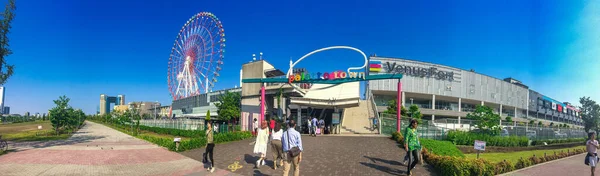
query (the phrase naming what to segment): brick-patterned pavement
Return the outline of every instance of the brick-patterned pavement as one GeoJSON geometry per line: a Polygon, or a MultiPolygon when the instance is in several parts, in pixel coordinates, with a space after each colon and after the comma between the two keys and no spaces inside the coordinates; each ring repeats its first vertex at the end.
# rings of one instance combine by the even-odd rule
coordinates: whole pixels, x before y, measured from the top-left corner
{"type": "MultiPolygon", "coordinates": [[[[406,175],[406,167],[400,163],[403,158],[405,153],[403,149],[399,148],[394,141],[386,137],[341,136],[320,136],[316,137],[302,136],[304,151],[303,156],[303,160],[300,165],[300,174],[313,176],[318,175],[342,175],[347,176],[354,175],[358,176],[369,175],[406,175]]],[[[253,148],[250,144],[254,139],[215,145],[215,153],[216,167],[226,169],[234,173],[244,175],[283,175],[282,167],[275,170],[272,169],[273,164],[271,155],[269,154],[266,165],[255,170],[254,165],[257,159],[257,155],[252,154],[253,148]]],[[[433,175],[432,170],[429,166],[418,165],[412,175],[433,175]]],[[[205,148],[183,152],[182,154],[189,157],[200,161],[205,148]]],[[[270,153],[271,149],[267,151],[270,153]]]]}
{"type": "Polygon", "coordinates": [[[86,125],[69,139],[57,141],[20,143],[10,145],[18,151],[0,156],[0,175],[7,176],[50,175],[123,175],[132,176],[143,175],[238,175],[222,169],[218,169],[211,174],[206,171],[202,163],[136,138],[96,123],[86,121],[86,125]]]}
{"type": "MultiPolygon", "coordinates": [[[[542,175],[546,176],[550,175],[571,176],[580,176],[591,175],[590,166],[584,165],[584,158],[587,154],[581,154],[573,156],[567,158],[561,159],[540,164],[535,166],[510,173],[503,175],[510,176],[527,176],[542,175]]],[[[600,174],[600,169],[596,169],[596,174],[600,174]]]]}

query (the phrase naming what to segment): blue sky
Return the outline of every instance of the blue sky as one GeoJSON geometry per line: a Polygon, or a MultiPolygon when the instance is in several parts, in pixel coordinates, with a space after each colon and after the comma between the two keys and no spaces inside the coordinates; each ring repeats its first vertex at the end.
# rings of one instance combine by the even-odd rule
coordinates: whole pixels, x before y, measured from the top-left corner
{"type": "MultiPolygon", "coordinates": [[[[492,2],[474,1],[439,2],[397,1],[246,1],[168,1],[146,0],[124,1],[108,0],[91,2],[70,0],[38,1],[17,1],[16,16],[10,36],[13,53],[6,60],[16,66],[15,74],[6,85],[5,104],[11,107],[11,113],[38,112],[42,113],[54,106],[52,100],[63,94],[71,98],[71,105],[88,113],[95,113],[101,93],[110,95],[125,94],[127,101],[157,101],[169,105],[171,100],[166,82],[168,57],[175,38],[182,25],[195,13],[206,11],[214,13],[223,23],[227,39],[224,66],[215,89],[229,88],[239,84],[239,72],[242,64],[252,59],[252,54],[262,52],[266,60],[283,69],[287,69],[290,58],[296,59],[315,49],[335,45],[348,45],[379,56],[399,57],[447,65],[467,69],[499,78],[513,77],[522,81],[533,89],[560,101],[577,102],[580,96],[590,96],[600,102],[600,70],[600,62],[597,58],[600,54],[600,33],[597,29],[600,24],[600,3],[589,1],[532,1],[524,2],[516,0],[492,2]]],[[[318,54],[298,65],[316,71],[330,71],[361,65],[360,55],[350,51],[331,51],[318,54]]]]}

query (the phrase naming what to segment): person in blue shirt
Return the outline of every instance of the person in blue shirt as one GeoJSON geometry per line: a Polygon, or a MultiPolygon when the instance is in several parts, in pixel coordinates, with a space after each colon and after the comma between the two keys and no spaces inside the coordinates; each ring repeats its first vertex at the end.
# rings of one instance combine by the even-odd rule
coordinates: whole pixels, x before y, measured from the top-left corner
{"type": "Polygon", "coordinates": [[[286,158],[284,161],[284,166],[283,175],[286,176],[289,174],[290,169],[290,165],[293,165],[294,169],[294,176],[299,176],[299,164],[301,163],[302,159],[303,148],[302,143],[301,136],[299,132],[295,130],[296,124],[294,120],[290,120],[288,124],[288,130],[283,133],[281,143],[282,141],[282,149],[286,156],[286,158]],[[295,157],[293,157],[287,152],[294,147],[298,147],[300,151],[301,151],[299,155],[295,157]]]}
{"type": "Polygon", "coordinates": [[[317,120],[317,118],[315,117],[313,117],[312,122],[313,136],[316,137],[316,130],[318,125],[317,120]]]}

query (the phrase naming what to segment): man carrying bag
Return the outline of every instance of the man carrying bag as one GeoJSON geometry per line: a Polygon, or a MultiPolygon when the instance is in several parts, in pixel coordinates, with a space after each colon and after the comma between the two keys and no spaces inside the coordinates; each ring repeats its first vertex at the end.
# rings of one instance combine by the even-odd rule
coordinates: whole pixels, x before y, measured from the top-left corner
{"type": "Polygon", "coordinates": [[[282,147],[285,154],[286,152],[286,158],[284,164],[284,171],[283,176],[287,176],[290,170],[290,165],[293,165],[294,169],[294,176],[299,176],[299,165],[302,159],[302,153],[303,149],[302,146],[302,142],[300,133],[295,130],[296,125],[294,120],[290,120],[288,124],[288,129],[282,136],[282,147]]]}

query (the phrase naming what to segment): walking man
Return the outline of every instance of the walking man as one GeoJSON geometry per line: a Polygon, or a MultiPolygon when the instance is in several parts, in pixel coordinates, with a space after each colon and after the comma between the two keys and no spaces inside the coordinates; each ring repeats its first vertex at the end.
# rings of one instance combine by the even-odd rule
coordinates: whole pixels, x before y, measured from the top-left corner
{"type": "Polygon", "coordinates": [[[299,166],[302,160],[302,152],[303,150],[301,137],[300,133],[295,130],[296,124],[294,120],[290,120],[288,124],[288,130],[282,134],[282,147],[286,157],[284,161],[284,168],[283,175],[288,176],[290,169],[290,165],[293,165],[294,171],[294,176],[299,176],[300,168],[299,166]],[[295,153],[293,152],[299,149],[299,153],[295,153]]]}

